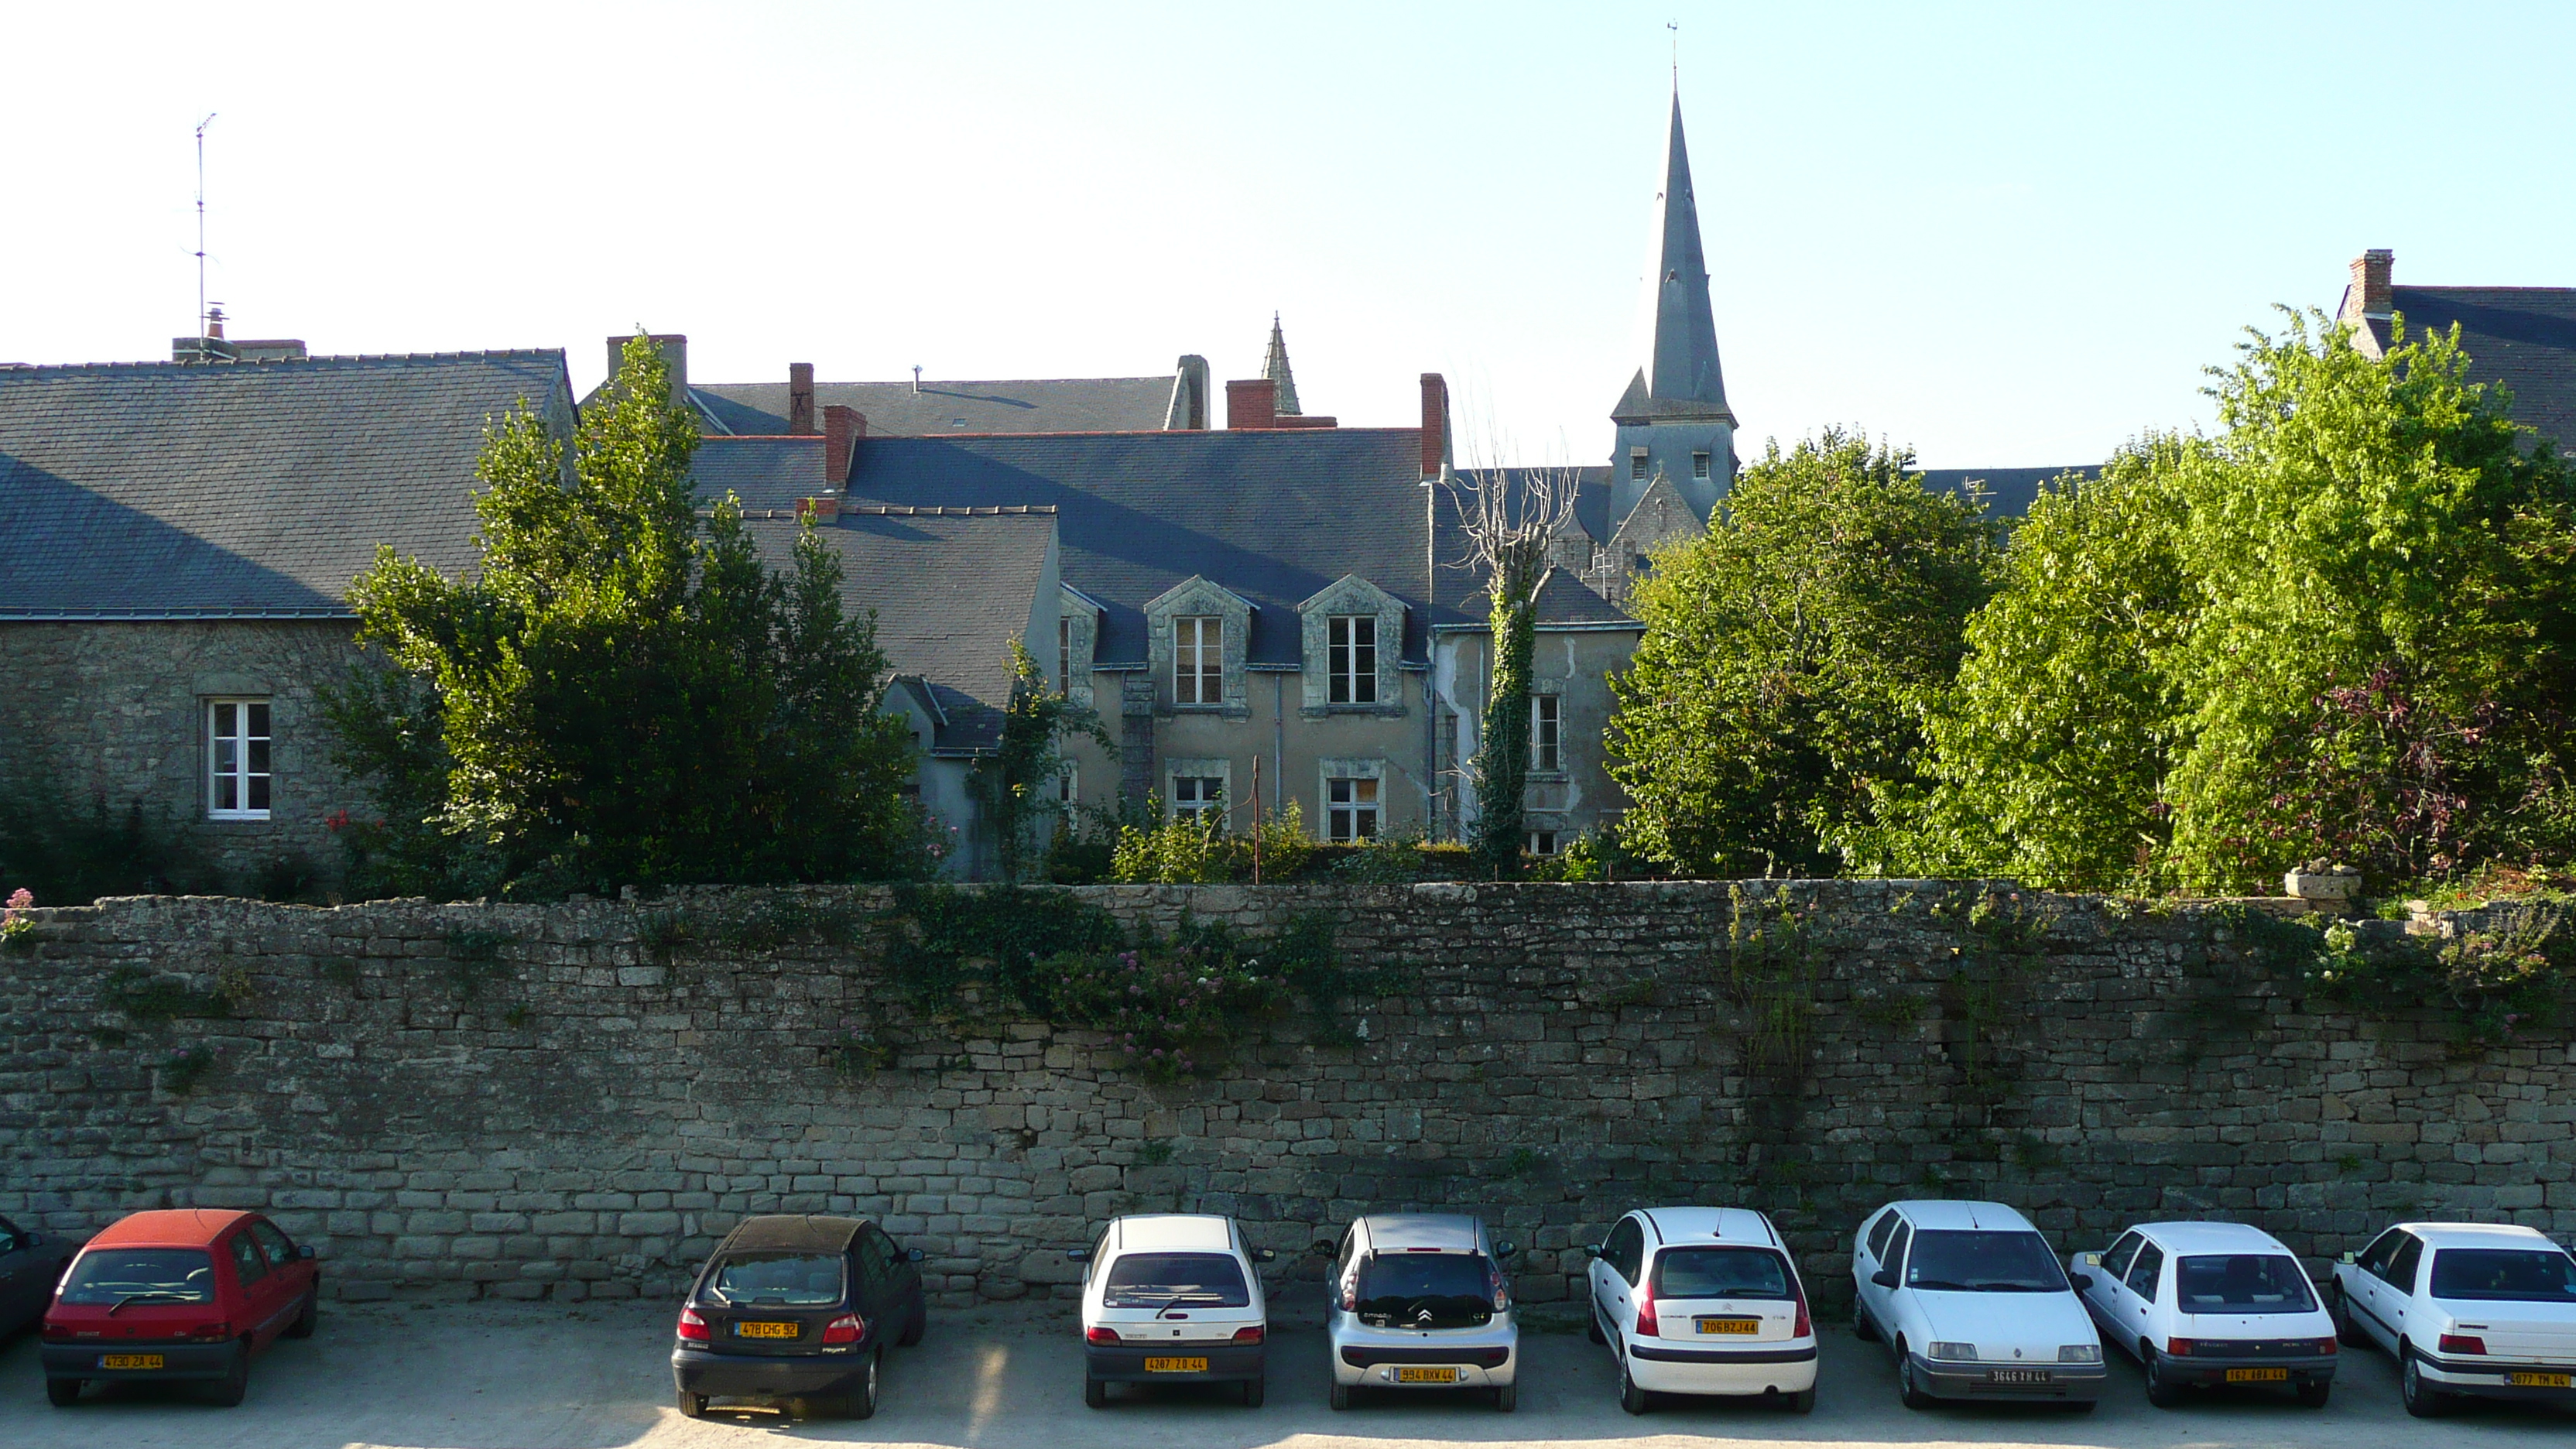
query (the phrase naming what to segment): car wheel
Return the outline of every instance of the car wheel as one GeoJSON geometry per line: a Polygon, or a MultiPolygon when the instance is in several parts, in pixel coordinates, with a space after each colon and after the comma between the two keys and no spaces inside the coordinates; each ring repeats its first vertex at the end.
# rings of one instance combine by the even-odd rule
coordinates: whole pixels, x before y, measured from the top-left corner
{"type": "Polygon", "coordinates": [[[1350,1407],[1351,1391],[1349,1386],[1337,1381],[1331,1385],[1329,1398],[1330,1408],[1336,1411],[1346,1410],[1350,1407]]]}
{"type": "Polygon", "coordinates": [[[56,1407],[66,1407],[76,1403],[85,1381],[75,1378],[60,1378],[48,1377],[46,1381],[46,1391],[48,1402],[56,1407]]]}
{"type": "Polygon", "coordinates": [[[284,1332],[285,1337],[295,1339],[309,1339],[315,1332],[318,1322],[318,1289],[309,1289],[304,1299],[297,1317],[284,1332]]]}
{"type": "Polygon", "coordinates": [[[2420,1361],[2413,1352],[2401,1343],[2404,1359],[2401,1371],[2401,1397],[2408,1414],[2421,1418],[2439,1417],[2447,1413],[2450,1407],[2450,1396],[2435,1389],[2421,1378],[2420,1361]]]}
{"type": "Polygon", "coordinates": [[[1084,1388],[1084,1401],[1087,1407],[1098,1409],[1105,1407],[1107,1399],[1105,1383],[1097,1378],[1086,1376],[1084,1388]]]}
{"type": "Polygon", "coordinates": [[[1816,1390],[1810,1389],[1795,1392],[1787,1396],[1787,1405],[1791,1412],[1803,1415],[1812,1413],[1816,1399],[1816,1390]]]}
{"type": "Polygon", "coordinates": [[[1863,1342],[1875,1342],[1881,1338],[1874,1322],[1865,1308],[1856,1306],[1853,1327],[1854,1336],[1863,1342]]]}
{"type": "Polygon", "coordinates": [[[855,1419],[871,1419],[878,1407],[881,1390],[881,1375],[883,1351],[880,1347],[869,1355],[857,1388],[845,1397],[843,1404],[845,1416],[855,1419]]]}
{"type": "Polygon", "coordinates": [[[1248,1408],[1261,1408],[1266,1397],[1266,1377],[1257,1377],[1243,1383],[1243,1405],[1248,1408]]]}
{"type": "Polygon", "coordinates": [[[2184,1397],[2183,1386],[2175,1381],[2166,1367],[2165,1356],[2149,1346],[2143,1348],[2146,1396],[2151,1405],[2161,1408],[2172,1408],[2182,1404],[2184,1397]]]}
{"type": "Polygon", "coordinates": [[[249,1367],[250,1353],[248,1341],[236,1342],[232,1355],[226,1364],[225,1377],[214,1386],[210,1395],[212,1402],[221,1407],[236,1407],[245,1399],[249,1367]]]}
{"type": "Polygon", "coordinates": [[[1588,1340],[1592,1343],[1598,1345],[1607,1343],[1607,1338],[1600,1321],[1597,1308],[1588,1312],[1586,1330],[1588,1340]]]}
{"type": "Polygon", "coordinates": [[[1499,1412],[1510,1413],[1517,1411],[1517,1383],[1499,1387],[1496,1391],[1496,1406],[1499,1412]]]}
{"type": "Polygon", "coordinates": [[[2332,1387],[2331,1381],[2299,1383],[2295,1388],[2297,1400],[2303,1406],[2310,1408],[2324,1408],[2329,1400],[2332,1387]]]}
{"type": "Polygon", "coordinates": [[[678,1409],[684,1418],[695,1419],[703,1418],[707,1411],[709,1396],[682,1390],[676,1396],[678,1409]]]}
{"type": "Polygon", "coordinates": [[[1913,1362],[1902,1341],[1898,1340],[1895,1347],[1899,1357],[1898,1377],[1901,1403],[1908,1409],[1921,1410],[1935,1407],[1937,1398],[1918,1386],[1913,1362]]]}
{"type": "Polygon", "coordinates": [[[1644,1414],[1648,1407],[1648,1394],[1634,1382],[1627,1359],[1624,1354],[1620,1360],[1619,1387],[1620,1405],[1624,1411],[1632,1415],[1644,1414]]]}
{"type": "Polygon", "coordinates": [[[2374,1347],[2360,1329],[2351,1312],[2348,1300],[2339,1283],[2335,1289],[2331,1306],[2331,1318],[2341,1344],[2353,1347],[2374,1347]]]}
{"type": "Polygon", "coordinates": [[[927,1322],[926,1301],[917,1301],[913,1313],[896,1342],[899,1346],[910,1347],[918,1345],[922,1340],[926,1331],[927,1322]]]}

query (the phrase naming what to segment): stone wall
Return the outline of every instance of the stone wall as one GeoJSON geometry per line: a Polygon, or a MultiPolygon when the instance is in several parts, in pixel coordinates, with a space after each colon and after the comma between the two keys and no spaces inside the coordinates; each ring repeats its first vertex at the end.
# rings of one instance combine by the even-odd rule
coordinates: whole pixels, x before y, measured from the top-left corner
{"type": "MultiPolygon", "coordinates": [[[[1746,1202],[1774,1211],[1823,1300],[1847,1299],[1846,1238],[1864,1211],[1896,1196],[1993,1196],[2028,1209],[2063,1250],[2100,1247],[2131,1219],[2217,1214],[2254,1221],[2321,1259],[2402,1216],[2492,1216],[2576,1230],[2576,1071],[2563,1038],[2456,1055],[2441,1021],[2363,1019],[2310,1002],[2251,946],[2268,924],[2237,915],[1904,882],[1382,887],[1098,887],[1072,893],[1168,931],[1185,913],[1258,933],[1310,911],[1330,917],[1355,996],[1279,1022],[1213,1077],[1155,1086],[1120,1069],[1098,1036],[1025,1020],[946,1025],[891,992],[871,919],[841,945],[739,928],[779,895],[708,892],[656,902],[307,908],[218,899],[137,898],[38,913],[39,928],[0,955],[0,1213],[74,1233],[141,1206],[255,1206],[319,1245],[341,1294],[589,1297],[668,1293],[738,1214],[782,1209],[868,1211],[920,1248],[942,1303],[1069,1293],[1061,1250],[1128,1209],[1227,1210],[1306,1278],[1302,1249],[1363,1209],[1443,1207],[1480,1211],[1521,1244],[1524,1300],[1564,1301],[1587,1242],[1640,1202],[1746,1202]],[[843,1051],[856,1030],[897,1045],[883,1066],[843,1051]]],[[[883,891],[796,895],[805,907],[885,907],[883,891]]]]}

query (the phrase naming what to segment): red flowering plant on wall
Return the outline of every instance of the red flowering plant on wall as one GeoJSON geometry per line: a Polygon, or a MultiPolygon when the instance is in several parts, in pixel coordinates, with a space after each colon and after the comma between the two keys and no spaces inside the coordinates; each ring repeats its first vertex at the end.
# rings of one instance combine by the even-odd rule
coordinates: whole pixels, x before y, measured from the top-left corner
{"type": "Polygon", "coordinates": [[[1105,952],[1063,952],[1039,964],[1059,1020],[1102,1031],[1127,1068],[1150,1080],[1169,1081],[1198,1073],[1217,1063],[1230,1043],[1288,1011],[1292,995],[1283,977],[1264,970],[1259,958],[1243,958],[1218,940],[1197,940],[1105,952]]]}
{"type": "Polygon", "coordinates": [[[36,904],[30,889],[19,887],[8,897],[5,909],[0,909],[0,945],[15,949],[23,949],[34,929],[34,922],[24,914],[36,904]]]}

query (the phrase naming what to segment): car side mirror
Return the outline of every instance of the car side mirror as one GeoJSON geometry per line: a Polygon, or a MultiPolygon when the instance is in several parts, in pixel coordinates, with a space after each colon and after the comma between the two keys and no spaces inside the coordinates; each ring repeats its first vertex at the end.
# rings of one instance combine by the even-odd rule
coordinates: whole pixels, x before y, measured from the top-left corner
{"type": "Polygon", "coordinates": [[[1068,1260],[1078,1262],[1088,1262],[1091,1255],[1089,1248],[1075,1248],[1066,1250],[1065,1255],[1068,1260]]]}
{"type": "Polygon", "coordinates": [[[316,1256],[316,1250],[310,1245],[299,1245],[297,1249],[297,1256],[299,1260],[313,1260],[316,1256]]]}
{"type": "Polygon", "coordinates": [[[2075,1290],[2081,1292],[2090,1290],[2094,1283],[2094,1276],[2088,1273],[2079,1271],[2069,1275],[2070,1282],[2075,1290]]]}
{"type": "Polygon", "coordinates": [[[1894,1268],[1882,1268],[1872,1276],[1871,1283],[1882,1288],[1893,1289],[1899,1286],[1898,1276],[1894,1268]]]}
{"type": "Polygon", "coordinates": [[[1602,1244],[1588,1244],[1583,1246],[1581,1250],[1587,1259],[1597,1259],[1601,1257],[1602,1251],[1602,1244]]]}
{"type": "Polygon", "coordinates": [[[1275,1261],[1276,1257],[1275,1250],[1263,1248],[1254,1250],[1252,1256],[1256,1262],[1267,1263],[1275,1261]]]}
{"type": "Polygon", "coordinates": [[[1317,1240],[1311,1244],[1309,1251],[1310,1255],[1321,1258],[1329,1258],[1335,1255],[1336,1249],[1334,1244],[1325,1240],[1317,1240]]]}
{"type": "Polygon", "coordinates": [[[1494,1255],[1498,1258],[1508,1258],[1517,1253],[1517,1245],[1507,1240],[1497,1241],[1494,1245],[1494,1255]]]}
{"type": "Polygon", "coordinates": [[[2342,1265],[2348,1266],[2355,1265],[2357,1261],[2356,1252],[2346,1251],[2340,1254],[2337,1261],[2342,1265]]]}
{"type": "Polygon", "coordinates": [[[905,1260],[912,1263],[919,1263],[925,1261],[925,1253],[916,1247],[905,1251],[905,1260]]]}

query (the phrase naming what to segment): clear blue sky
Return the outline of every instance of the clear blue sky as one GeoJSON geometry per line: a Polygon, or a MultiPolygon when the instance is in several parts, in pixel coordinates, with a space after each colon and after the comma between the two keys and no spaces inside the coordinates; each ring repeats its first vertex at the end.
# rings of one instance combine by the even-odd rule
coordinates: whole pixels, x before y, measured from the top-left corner
{"type": "Polygon", "coordinates": [[[959,5],[47,6],[14,9],[0,133],[0,360],[44,362],[158,357],[194,327],[191,129],[210,110],[211,288],[244,336],[297,335],[325,353],[567,346],[577,386],[597,380],[604,334],[643,325],[690,334],[696,377],[762,380],[808,359],[828,378],[1069,376],[1154,373],[1197,351],[1224,377],[1254,373],[1273,309],[1283,312],[1306,406],[1359,424],[1411,421],[1420,371],[1443,370],[1526,454],[1606,455],[1609,408],[1637,361],[1636,307],[1659,168],[1673,15],[1728,383],[1750,450],[1839,421],[1916,447],[1931,467],[2094,461],[2136,431],[2203,420],[2200,372],[2276,302],[2331,307],[2359,249],[2394,247],[2399,281],[2576,286],[2576,4],[1423,5],[959,5]]]}

